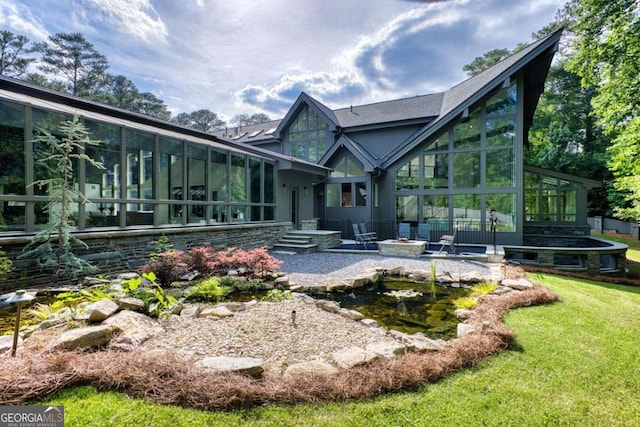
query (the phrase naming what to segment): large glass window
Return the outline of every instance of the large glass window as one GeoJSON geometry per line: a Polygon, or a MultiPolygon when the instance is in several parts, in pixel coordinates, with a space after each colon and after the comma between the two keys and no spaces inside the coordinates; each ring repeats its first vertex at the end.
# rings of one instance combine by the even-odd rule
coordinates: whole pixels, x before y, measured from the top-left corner
{"type": "Polygon", "coordinates": [[[449,195],[425,195],[423,198],[423,221],[428,221],[431,223],[440,222],[444,222],[448,223],[449,217],[449,195]]]}
{"type": "Polygon", "coordinates": [[[537,222],[575,222],[577,219],[577,183],[545,175],[528,172],[525,172],[525,217],[526,221],[537,222]]]}
{"type": "Polygon", "coordinates": [[[183,185],[184,181],[183,175],[184,171],[183,158],[183,142],[172,138],[160,137],[160,158],[159,187],[158,191],[160,200],[169,200],[174,201],[167,204],[162,204],[159,206],[161,223],[165,223],[178,224],[182,222],[183,205],[182,203],[184,191],[183,185]]]}
{"type": "MultiPolygon", "coordinates": [[[[494,211],[494,215],[496,219],[496,231],[501,232],[516,232],[516,199],[515,194],[508,193],[506,194],[486,194],[486,207],[488,212],[494,211]]],[[[490,221],[490,216],[487,214],[487,220],[490,221]]],[[[490,223],[487,227],[488,232],[490,229],[490,223]]]]}
{"type": "Polygon", "coordinates": [[[409,195],[405,196],[396,196],[396,217],[398,221],[417,221],[418,217],[418,196],[414,195],[409,195]]]}
{"type": "Polygon", "coordinates": [[[105,167],[101,170],[88,165],[86,172],[85,195],[94,202],[86,205],[86,227],[119,226],[119,204],[112,200],[99,201],[95,199],[117,199],[121,197],[120,155],[121,149],[121,127],[88,120],[84,124],[91,135],[92,139],[102,141],[98,146],[91,145],[85,148],[87,155],[105,167]]]}
{"type": "Polygon", "coordinates": [[[273,164],[265,162],[264,165],[264,203],[275,203],[275,168],[273,164]]]}
{"type": "Polygon", "coordinates": [[[453,177],[453,182],[454,188],[478,188],[481,184],[481,168],[480,164],[481,158],[479,151],[472,151],[470,152],[466,152],[454,153],[453,158],[453,168],[454,172],[453,177]]]}
{"type": "Polygon", "coordinates": [[[516,98],[516,85],[514,84],[509,87],[502,89],[486,101],[486,144],[488,147],[497,146],[513,146],[515,143],[515,120],[517,107],[516,98]]]}
{"type": "Polygon", "coordinates": [[[409,161],[402,166],[396,173],[395,181],[396,183],[396,190],[410,190],[417,189],[419,185],[419,157],[415,157],[409,161]]]}
{"type": "Polygon", "coordinates": [[[425,189],[442,188],[448,188],[448,161],[449,157],[447,153],[437,153],[435,154],[425,154],[423,161],[424,162],[423,171],[424,180],[423,181],[425,189]]]}
{"type": "Polygon", "coordinates": [[[457,224],[464,230],[470,230],[477,231],[482,229],[481,219],[482,221],[481,196],[478,194],[457,194],[453,196],[454,222],[457,224]]]}
{"type": "Polygon", "coordinates": [[[467,149],[480,148],[481,136],[481,108],[476,108],[470,112],[469,116],[457,123],[453,128],[453,143],[454,149],[467,149]]]}
{"type": "Polygon", "coordinates": [[[515,150],[509,149],[503,150],[488,150],[486,153],[486,187],[493,188],[504,188],[515,187],[516,183],[515,170],[515,150]]]}
{"type": "MultiPolygon", "coordinates": [[[[206,193],[207,155],[207,150],[205,147],[193,144],[188,144],[188,166],[187,170],[188,188],[188,200],[193,201],[205,202],[207,199],[206,193]]],[[[201,204],[190,204],[188,211],[188,223],[197,223],[205,221],[205,203],[201,204]]]]}
{"type": "Polygon", "coordinates": [[[245,167],[246,159],[245,155],[231,154],[231,161],[230,175],[231,181],[231,202],[243,202],[247,200],[246,177],[245,167]]]}
{"type": "Polygon", "coordinates": [[[291,156],[301,159],[316,162],[321,159],[326,152],[327,134],[327,125],[317,114],[314,110],[305,105],[300,111],[288,130],[288,137],[290,145],[290,152],[291,156]]]}
{"type": "MultiPolygon", "coordinates": [[[[125,134],[126,136],[126,188],[127,192],[126,197],[131,200],[153,200],[155,197],[153,183],[153,155],[155,148],[155,136],[149,133],[132,130],[127,130],[125,134]]],[[[143,203],[133,202],[127,204],[127,225],[153,225],[153,203],[143,203]]]]}
{"type": "MultiPolygon", "coordinates": [[[[5,101],[0,101],[0,171],[0,196],[24,195],[26,187],[25,178],[25,152],[24,147],[25,129],[24,106],[5,101]]],[[[25,202],[6,200],[0,200],[0,231],[25,229],[25,202]]]]}
{"type": "Polygon", "coordinates": [[[228,201],[227,198],[228,168],[227,161],[228,153],[217,150],[211,150],[211,164],[209,176],[213,201],[228,201]]]}

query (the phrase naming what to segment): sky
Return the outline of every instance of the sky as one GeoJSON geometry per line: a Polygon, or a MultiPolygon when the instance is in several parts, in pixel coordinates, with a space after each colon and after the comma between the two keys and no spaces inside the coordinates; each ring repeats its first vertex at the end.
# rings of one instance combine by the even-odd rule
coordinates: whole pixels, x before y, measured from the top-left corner
{"type": "Polygon", "coordinates": [[[565,0],[184,0],[0,0],[0,29],[28,37],[32,42],[44,41],[52,34],[79,32],[109,61],[109,74],[123,75],[135,83],[141,92],[150,92],[164,101],[173,114],[208,108],[227,122],[238,113],[264,113],[273,119],[282,118],[302,91],[334,109],[444,91],[467,79],[462,67],[492,49],[513,49],[518,43],[531,42],[531,35],[552,21],[565,0]]]}

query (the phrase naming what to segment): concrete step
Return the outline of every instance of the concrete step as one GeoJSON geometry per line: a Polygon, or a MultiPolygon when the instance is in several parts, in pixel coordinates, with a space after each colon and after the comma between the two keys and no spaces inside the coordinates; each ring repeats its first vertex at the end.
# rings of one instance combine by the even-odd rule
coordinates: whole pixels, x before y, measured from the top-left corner
{"type": "Polygon", "coordinates": [[[317,244],[308,243],[304,244],[292,243],[284,243],[278,242],[273,245],[273,250],[280,251],[286,251],[300,253],[304,253],[317,252],[317,244]]]}

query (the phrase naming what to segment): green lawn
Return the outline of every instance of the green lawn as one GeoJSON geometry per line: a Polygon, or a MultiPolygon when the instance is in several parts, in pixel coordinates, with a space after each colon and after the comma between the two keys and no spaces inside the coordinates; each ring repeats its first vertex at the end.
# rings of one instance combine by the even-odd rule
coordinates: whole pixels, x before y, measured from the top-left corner
{"type": "Polygon", "coordinates": [[[100,393],[89,387],[63,391],[42,404],[61,404],[65,406],[66,426],[93,426],[97,425],[138,426],[365,426],[536,426],[547,425],[586,426],[639,426],[640,419],[640,287],[621,286],[545,275],[531,274],[532,279],[546,285],[561,297],[560,302],[551,305],[518,309],[508,313],[506,323],[516,332],[516,345],[475,368],[460,371],[437,383],[427,385],[417,390],[383,396],[363,402],[324,405],[270,406],[231,412],[206,412],[149,404],[118,393],[100,393]]]}

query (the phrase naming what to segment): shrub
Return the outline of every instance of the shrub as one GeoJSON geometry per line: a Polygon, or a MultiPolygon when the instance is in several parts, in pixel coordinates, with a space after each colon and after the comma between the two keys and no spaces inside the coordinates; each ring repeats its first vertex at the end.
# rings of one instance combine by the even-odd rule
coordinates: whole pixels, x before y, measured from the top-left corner
{"type": "Polygon", "coordinates": [[[492,293],[496,288],[497,287],[495,283],[490,282],[486,282],[484,283],[477,284],[472,287],[472,289],[473,293],[477,295],[487,295],[492,293]]]}
{"type": "Polygon", "coordinates": [[[0,250],[0,280],[7,274],[12,270],[12,266],[13,266],[12,262],[8,257],[4,256],[5,254],[4,252],[0,250]]]}
{"type": "Polygon", "coordinates": [[[290,291],[284,291],[277,289],[272,289],[267,292],[266,296],[261,299],[264,301],[278,302],[286,300],[290,300],[292,299],[292,295],[290,291]]]}
{"type": "Polygon", "coordinates": [[[209,277],[219,272],[221,268],[220,265],[220,258],[217,252],[211,247],[206,246],[202,247],[195,247],[188,250],[184,256],[184,261],[187,265],[190,271],[196,271],[204,277],[209,277]]]}
{"type": "Polygon", "coordinates": [[[223,286],[220,279],[216,277],[211,277],[198,282],[185,296],[185,301],[215,302],[222,300],[227,295],[231,292],[231,288],[223,286]]]}
{"type": "Polygon", "coordinates": [[[476,306],[478,302],[477,298],[473,295],[468,295],[470,296],[460,297],[453,301],[453,303],[456,308],[463,309],[472,309],[476,306]]]}
{"type": "Polygon", "coordinates": [[[276,272],[283,262],[268,254],[266,246],[248,251],[239,249],[234,252],[231,257],[231,264],[245,275],[249,277],[263,277],[268,274],[276,272]]]}
{"type": "Polygon", "coordinates": [[[156,240],[158,241],[150,242],[156,244],[155,250],[151,252],[149,257],[150,261],[156,261],[158,257],[161,253],[175,250],[174,246],[170,242],[169,238],[163,234],[156,240]]]}
{"type": "Polygon", "coordinates": [[[152,273],[143,273],[142,277],[126,280],[122,282],[124,292],[129,296],[140,299],[145,302],[145,310],[150,316],[157,317],[171,308],[178,302],[174,297],[165,294],[164,289],[156,282],[157,276],[152,273]],[[143,285],[143,279],[148,281],[149,285],[143,285]]]}
{"type": "Polygon", "coordinates": [[[184,252],[177,250],[163,252],[157,255],[155,260],[149,262],[141,267],[140,271],[143,275],[145,274],[154,273],[157,280],[162,286],[168,286],[179,279],[188,272],[188,267],[184,260],[184,252]]]}

